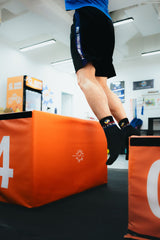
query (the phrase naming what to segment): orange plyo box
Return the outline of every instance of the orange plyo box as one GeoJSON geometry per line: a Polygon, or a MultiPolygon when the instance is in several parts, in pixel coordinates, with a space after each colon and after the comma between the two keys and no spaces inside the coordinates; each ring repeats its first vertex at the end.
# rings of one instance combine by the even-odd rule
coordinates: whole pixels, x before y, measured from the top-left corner
{"type": "Polygon", "coordinates": [[[83,191],[93,187],[107,183],[107,168],[106,164],[107,158],[107,144],[104,132],[98,122],[68,117],[37,111],[16,113],[0,115],[0,201],[17,204],[30,208],[40,206],[54,201],[83,191]]]}
{"type": "Polygon", "coordinates": [[[160,239],[160,136],[143,136],[135,137],[135,136],[130,138],[129,157],[129,211],[128,234],[124,238],[131,239],[149,239],[156,240],[160,239]]]}

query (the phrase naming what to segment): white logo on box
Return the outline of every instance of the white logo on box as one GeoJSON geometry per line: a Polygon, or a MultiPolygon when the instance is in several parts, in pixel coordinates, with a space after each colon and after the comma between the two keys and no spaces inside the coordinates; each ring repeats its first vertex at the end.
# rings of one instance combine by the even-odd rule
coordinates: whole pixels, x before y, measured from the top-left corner
{"type": "Polygon", "coordinates": [[[82,150],[79,150],[75,153],[77,154],[72,155],[80,164],[81,160],[82,162],[84,158],[84,154],[82,150]]]}
{"type": "Polygon", "coordinates": [[[9,179],[9,178],[13,178],[13,169],[10,169],[9,166],[9,158],[10,142],[10,137],[8,136],[4,136],[2,139],[2,140],[0,144],[0,156],[1,156],[3,152],[3,167],[0,167],[0,176],[2,176],[1,188],[5,188],[8,189],[9,179]]]}
{"type": "Polygon", "coordinates": [[[153,214],[158,218],[160,218],[160,206],[159,201],[158,194],[160,190],[159,186],[158,185],[158,181],[160,173],[160,160],[156,160],[152,165],[149,171],[147,182],[147,192],[148,202],[153,214]]]}

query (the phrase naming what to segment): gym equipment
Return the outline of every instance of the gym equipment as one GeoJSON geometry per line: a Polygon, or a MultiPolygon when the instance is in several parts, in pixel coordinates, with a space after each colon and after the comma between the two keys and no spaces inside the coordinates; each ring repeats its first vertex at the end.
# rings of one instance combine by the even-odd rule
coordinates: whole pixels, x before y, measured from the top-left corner
{"type": "Polygon", "coordinates": [[[95,121],[84,120],[70,117],[66,117],[54,114],[37,111],[24,112],[5,114],[0,115],[0,201],[17,204],[30,208],[37,207],[85,190],[103,184],[107,183],[107,168],[106,164],[107,158],[107,144],[104,132],[99,123],[95,121]]]}
{"type": "Polygon", "coordinates": [[[125,237],[125,239],[145,239],[160,240],[160,136],[133,136],[130,138],[129,155],[129,178],[128,176],[129,184],[129,212],[128,229],[128,233],[125,237]]]}

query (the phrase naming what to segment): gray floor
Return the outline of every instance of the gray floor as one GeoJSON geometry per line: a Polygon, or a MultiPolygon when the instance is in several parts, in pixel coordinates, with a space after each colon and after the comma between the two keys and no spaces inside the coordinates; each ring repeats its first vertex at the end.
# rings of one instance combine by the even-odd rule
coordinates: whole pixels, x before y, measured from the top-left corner
{"type": "Polygon", "coordinates": [[[125,155],[121,155],[123,154],[119,155],[118,159],[111,165],[107,167],[109,168],[122,169],[128,169],[128,162],[129,161],[125,160],[125,155]]]}
{"type": "MultiPolygon", "coordinates": [[[[29,209],[16,205],[4,203],[0,202],[0,240],[76,240],[122,240],[124,235],[127,233],[128,225],[128,169],[110,169],[108,171],[108,183],[68,197],[51,203],[37,208],[29,209]]],[[[121,156],[114,165],[121,163],[121,156]]]]}

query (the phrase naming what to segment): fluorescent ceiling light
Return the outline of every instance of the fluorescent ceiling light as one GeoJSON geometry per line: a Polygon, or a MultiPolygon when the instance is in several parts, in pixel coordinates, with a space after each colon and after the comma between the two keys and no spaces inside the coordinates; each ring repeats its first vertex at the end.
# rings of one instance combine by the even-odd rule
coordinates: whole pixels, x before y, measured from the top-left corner
{"type": "Polygon", "coordinates": [[[114,24],[112,25],[117,26],[121,25],[132,22],[135,20],[131,17],[129,18],[123,19],[112,23],[114,24]]]}
{"type": "Polygon", "coordinates": [[[158,54],[160,54],[160,50],[156,50],[156,51],[145,52],[140,55],[144,56],[150,56],[158,54]]]}
{"type": "Polygon", "coordinates": [[[72,63],[72,59],[65,59],[67,60],[55,61],[57,62],[52,62],[51,65],[56,66],[54,65],[59,65],[65,63],[72,63]]]}
{"type": "Polygon", "coordinates": [[[41,47],[42,47],[52,44],[56,42],[54,39],[49,39],[51,40],[44,41],[33,45],[21,48],[20,47],[20,51],[24,52],[27,51],[41,47]]]}

